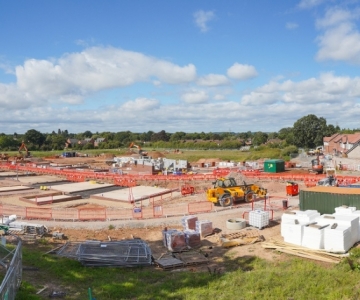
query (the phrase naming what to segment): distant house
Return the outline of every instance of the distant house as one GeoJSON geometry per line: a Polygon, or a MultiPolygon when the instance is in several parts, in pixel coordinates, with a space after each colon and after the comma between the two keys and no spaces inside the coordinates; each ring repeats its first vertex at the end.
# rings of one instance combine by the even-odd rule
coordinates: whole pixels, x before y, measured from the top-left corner
{"type": "Polygon", "coordinates": [[[245,143],[246,146],[251,146],[252,144],[252,139],[250,138],[246,140],[245,143]]]}
{"type": "Polygon", "coordinates": [[[352,134],[341,134],[337,133],[329,137],[323,137],[324,151],[325,153],[335,155],[346,155],[350,158],[360,158],[360,132],[352,134]]]}
{"type": "Polygon", "coordinates": [[[78,143],[79,145],[94,144],[94,139],[92,138],[86,138],[83,140],[79,140],[78,143]]]}
{"type": "Polygon", "coordinates": [[[78,143],[78,139],[74,139],[68,138],[65,143],[65,148],[70,148],[68,147],[72,148],[73,147],[78,143]]]}
{"type": "Polygon", "coordinates": [[[106,138],[97,138],[96,140],[95,138],[94,145],[96,147],[100,146],[98,145],[107,141],[106,138]]]}
{"type": "Polygon", "coordinates": [[[264,143],[268,145],[269,144],[279,144],[283,141],[282,140],[278,138],[274,138],[272,139],[268,139],[266,143],[264,143]]]}

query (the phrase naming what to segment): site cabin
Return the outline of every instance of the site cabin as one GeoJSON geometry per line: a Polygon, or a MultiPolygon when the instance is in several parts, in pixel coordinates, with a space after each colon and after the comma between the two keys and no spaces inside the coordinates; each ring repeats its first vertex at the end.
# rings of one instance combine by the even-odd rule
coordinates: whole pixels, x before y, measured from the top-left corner
{"type": "Polygon", "coordinates": [[[264,172],[275,173],[280,172],[284,172],[285,170],[285,161],[280,159],[272,159],[268,160],[265,160],[264,163],[264,172]]]}

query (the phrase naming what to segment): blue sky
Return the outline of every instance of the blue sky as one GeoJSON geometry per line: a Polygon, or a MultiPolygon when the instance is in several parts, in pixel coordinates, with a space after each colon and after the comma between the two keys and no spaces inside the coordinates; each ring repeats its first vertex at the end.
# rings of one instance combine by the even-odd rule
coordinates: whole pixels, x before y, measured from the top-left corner
{"type": "Polygon", "coordinates": [[[272,0],[185,1],[149,0],[126,1],[64,0],[12,1],[0,0],[0,133],[24,133],[31,128],[46,133],[60,129],[75,133],[81,132],[124,131],[141,132],[166,130],[166,132],[277,131],[285,127],[291,127],[298,118],[311,114],[326,118],[328,124],[338,125],[342,128],[359,128],[360,104],[360,79],[359,75],[360,57],[360,0],[272,0]]]}

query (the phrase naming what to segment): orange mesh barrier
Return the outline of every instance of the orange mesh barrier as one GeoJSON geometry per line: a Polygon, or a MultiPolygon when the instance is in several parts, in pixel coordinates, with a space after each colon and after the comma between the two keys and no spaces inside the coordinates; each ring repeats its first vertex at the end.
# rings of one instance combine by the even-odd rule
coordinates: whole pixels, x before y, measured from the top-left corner
{"type": "Polygon", "coordinates": [[[200,202],[192,202],[188,204],[188,212],[189,214],[193,214],[203,212],[209,212],[213,210],[213,203],[209,201],[202,201],[200,202]]]}
{"type": "Polygon", "coordinates": [[[78,210],[79,214],[79,220],[85,221],[86,220],[102,220],[102,221],[106,220],[106,209],[102,208],[83,208],[78,210]]]}
{"type": "Polygon", "coordinates": [[[48,220],[52,219],[52,209],[50,208],[43,208],[31,207],[27,207],[26,210],[26,218],[29,219],[43,219],[48,220]]]}
{"type": "Polygon", "coordinates": [[[78,209],[74,209],[64,208],[65,209],[59,208],[54,208],[52,211],[52,216],[54,220],[70,220],[74,221],[79,219],[79,216],[78,209]]]}
{"type": "Polygon", "coordinates": [[[17,216],[22,218],[26,218],[26,207],[22,207],[5,204],[2,205],[3,215],[17,215],[17,216]]]}
{"type": "Polygon", "coordinates": [[[153,207],[153,216],[155,217],[159,217],[163,216],[163,210],[161,205],[156,205],[156,203],[153,207]]]}
{"type": "Polygon", "coordinates": [[[186,203],[184,203],[177,206],[167,207],[163,207],[163,215],[166,216],[172,216],[183,215],[187,213],[187,208],[188,208],[186,203]]]}
{"type": "Polygon", "coordinates": [[[117,220],[132,219],[133,210],[131,209],[108,209],[110,208],[106,209],[106,216],[108,220],[117,220]]]}

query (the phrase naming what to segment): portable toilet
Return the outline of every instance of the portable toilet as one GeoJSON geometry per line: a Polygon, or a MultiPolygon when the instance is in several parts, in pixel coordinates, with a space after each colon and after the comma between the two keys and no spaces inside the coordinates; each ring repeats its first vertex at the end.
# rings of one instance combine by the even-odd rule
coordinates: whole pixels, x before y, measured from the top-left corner
{"type": "Polygon", "coordinates": [[[285,161],[280,159],[270,159],[264,161],[264,172],[268,172],[272,173],[283,172],[285,171],[285,161]]]}

